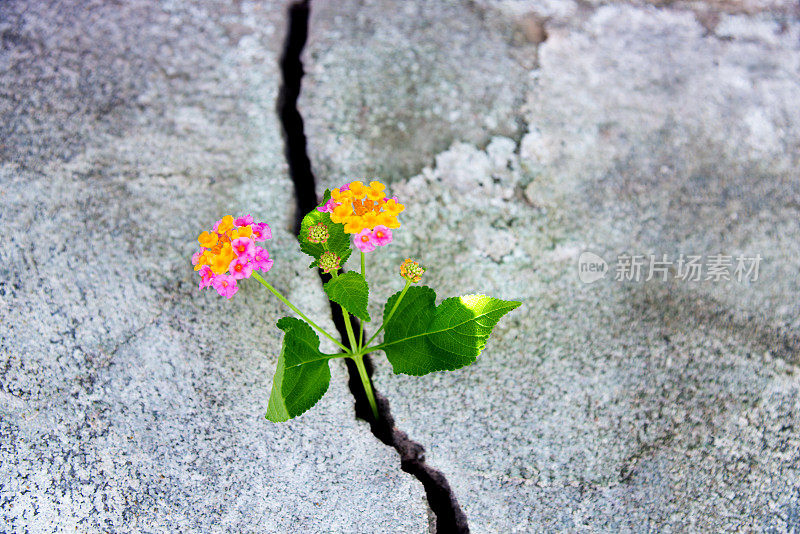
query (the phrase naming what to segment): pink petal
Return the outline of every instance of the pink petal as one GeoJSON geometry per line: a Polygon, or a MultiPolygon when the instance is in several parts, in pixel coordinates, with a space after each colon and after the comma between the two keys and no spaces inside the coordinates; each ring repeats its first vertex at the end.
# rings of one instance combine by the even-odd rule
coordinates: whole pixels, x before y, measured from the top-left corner
{"type": "Polygon", "coordinates": [[[238,257],[247,259],[251,259],[254,253],[255,245],[253,241],[250,238],[242,237],[240,238],[234,239],[231,243],[234,252],[238,257]]]}
{"type": "Polygon", "coordinates": [[[263,241],[272,237],[271,230],[266,223],[259,223],[252,226],[253,232],[253,236],[255,241],[263,241]]]}
{"type": "Polygon", "coordinates": [[[374,243],[378,246],[385,246],[391,243],[393,238],[391,230],[387,227],[382,225],[378,225],[373,229],[371,237],[374,243]],[[382,238],[378,236],[379,233],[382,234],[382,238]]]}
{"type": "Polygon", "coordinates": [[[375,247],[375,243],[372,236],[372,232],[368,229],[364,229],[358,233],[354,235],[353,240],[354,244],[360,251],[365,252],[369,252],[374,251],[375,247]],[[363,237],[368,237],[367,241],[363,240],[363,237]]]}
{"type": "Polygon", "coordinates": [[[268,260],[259,261],[256,265],[256,269],[260,271],[265,272],[269,271],[274,263],[273,260],[267,259],[268,260]]]}
{"type": "Polygon", "coordinates": [[[249,260],[241,258],[236,258],[230,263],[229,268],[232,277],[238,280],[239,279],[249,278],[252,275],[253,267],[250,265],[249,260]]]}
{"type": "Polygon", "coordinates": [[[218,275],[215,279],[213,285],[220,295],[230,299],[238,290],[236,280],[233,276],[227,275],[218,275]]]}

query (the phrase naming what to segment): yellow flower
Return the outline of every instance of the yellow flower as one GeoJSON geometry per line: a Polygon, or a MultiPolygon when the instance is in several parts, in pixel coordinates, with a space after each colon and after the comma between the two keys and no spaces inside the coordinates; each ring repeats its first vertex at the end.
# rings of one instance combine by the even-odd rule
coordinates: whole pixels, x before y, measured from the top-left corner
{"type": "Polygon", "coordinates": [[[350,191],[342,191],[338,188],[331,191],[331,199],[338,203],[345,202],[351,199],[352,195],[350,191]]]}
{"type": "Polygon", "coordinates": [[[373,229],[380,224],[390,228],[399,228],[400,224],[396,216],[404,210],[404,205],[398,203],[393,199],[386,199],[385,192],[385,185],[377,181],[371,181],[368,187],[360,181],[354,181],[347,185],[347,189],[343,191],[338,187],[331,192],[331,200],[337,204],[330,213],[331,220],[335,223],[344,224],[344,233],[355,234],[365,229],[373,229]]]}
{"type": "Polygon", "coordinates": [[[218,241],[218,237],[216,233],[206,231],[198,236],[198,241],[201,246],[205,248],[211,248],[215,246],[218,241]]]}
{"type": "Polygon", "coordinates": [[[241,237],[245,237],[249,238],[253,235],[253,231],[251,226],[244,226],[233,230],[230,234],[230,240],[236,239],[241,237]]]}
{"type": "Polygon", "coordinates": [[[194,266],[194,270],[197,271],[201,269],[203,265],[207,265],[210,264],[211,257],[214,256],[210,252],[206,250],[199,256],[197,264],[194,266]]]}
{"type": "Polygon", "coordinates": [[[389,214],[395,216],[400,214],[405,209],[404,205],[398,203],[393,199],[389,199],[384,205],[384,211],[389,214]]]}
{"type": "Polygon", "coordinates": [[[368,212],[360,217],[361,222],[364,226],[369,228],[373,228],[379,224],[380,224],[379,220],[379,214],[372,212],[368,212]]]}
{"type": "Polygon", "coordinates": [[[353,215],[353,211],[352,204],[348,203],[343,203],[335,208],[331,214],[331,218],[333,222],[337,223],[341,223],[345,222],[349,216],[353,215]]]}
{"type": "MultiPolygon", "coordinates": [[[[384,194],[383,189],[378,189],[371,186],[367,191],[367,198],[371,201],[382,201],[384,198],[384,194]]],[[[373,184],[377,182],[372,182],[373,184]]]]}
{"type": "Polygon", "coordinates": [[[216,230],[216,233],[223,234],[230,230],[234,227],[234,219],[232,215],[228,215],[223,217],[220,222],[216,230]]]}
{"type": "Polygon", "coordinates": [[[366,187],[365,187],[361,181],[354,181],[349,184],[349,190],[353,198],[359,199],[365,196],[367,191],[366,187]]]}
{"type": "Polygon", "coordinates": [[[391,229],[400,227],[400,223],[398,222],[397,217],[384,212],[378,214],[378,224],[385,226],[391,229]]]}
{"type": "Polygon", "coordinates": [[[231,243],[226,243],[218,254],[212,258],[210,268],[216,274],[221,274],[227,271],[231,263],[236,256],[230,244],[231,243]]]}
{"type": "Polygon", "coordinates": [[[365,228],[365,227],[361,221],[354,217],[353,218],[351,218],[355,220],[351,220],[345,224],[344,229],[345,233],[354,234],[358,233],[365,228]]]}

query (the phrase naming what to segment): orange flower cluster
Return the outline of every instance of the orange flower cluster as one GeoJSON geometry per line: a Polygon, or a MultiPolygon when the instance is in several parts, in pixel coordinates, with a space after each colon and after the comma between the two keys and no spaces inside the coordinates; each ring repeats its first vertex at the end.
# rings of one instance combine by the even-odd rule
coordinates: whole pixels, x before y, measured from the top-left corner
{"type": "Polygon", "coordinates": [[[384,226],[388,228],[399,228],[400,224],[397,217],[406,207],[398,203],[396,198],[388,198],[384,196],[385,185],[377,181],[371,181],[368,187],[359,181],[354,181],[344,187],[335,189],[331,192],[331,201],[337,205],[331,210],[331,221],[344,224],[344,232],[355,235],[365,229],[371,230],[378,226],[384,226]]]}

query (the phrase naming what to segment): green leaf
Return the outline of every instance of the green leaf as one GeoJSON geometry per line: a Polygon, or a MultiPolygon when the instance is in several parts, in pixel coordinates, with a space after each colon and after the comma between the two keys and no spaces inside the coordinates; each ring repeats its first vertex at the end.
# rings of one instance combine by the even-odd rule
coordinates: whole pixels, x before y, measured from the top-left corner
{"type": "Polygon", "coordinates": [[[519,302],[502,300],[482,295],[469,295],[445,299],[439,306],[435,306],[435,292],[427,286],[414,286],[409,288],[389,321],[385,321],[401,293],[394,294],[386,304],[384,313],[385,331],[383,349],[393,367],[394,372],[412,375],[423,375],[434,371],[458,369],[474,362],[484,347],[493,328],[502,316],[519,306],[519,302]]]}
{"type": "Polygon", "coordinates": [[[339,304],[349,312],[360,319],[367,322],[371,320],[367,310],[368,298],[368,285],[364,277],[359,273],[350,271],[342,274],[332,279],[324,285],[324,289],[330,300],[339,304]]]}
{"type": "Polygon", "coordinates": [[[296,417],[309,409],[317,403],[328,389],[330,381],[329,359],[336,356],[324,354],[319,351],[319,338],[309,325],[302,320],[285,316],[278,321],[277,326],[285,333],[268,406],[266,418],[274,422],[281,422],[296,417]]]}
{"type": "MultiPolygon", "coordinates": [[[[319,211],[315,208],[304,217],[301,225],[301,229],[298,238],[300,245],[301,251],[313,257],[314,261],[308,266],[312,268],[316,266],[320,257],[325,250],[330,250],[341,257],[341,266],[348,259],[352,252],[351,245],[350,236],[344,232],[344,225],[340,223],[334,223],[331,219],[329,213],[319,211]],[[308,240],[308,231],[309,227],[318,223],[323,223],[327,226],[329,233],[329,238],[326,244],[317,243],[313,243],[308,240]]],[[[324,203],[331,197],[329,191],[326,191],[324,203]]]]}
{"type": "Polygon", "coordinates": [[[285,405],[284,400],[281,394],[281,385],[284,374],[285,367],[284,358],[284,348],[282,347],[273,381],[273,385],[269,400],[266,416],[267,419],[273,422],[283,422],[288,421],[290,417],[285,405]]]}

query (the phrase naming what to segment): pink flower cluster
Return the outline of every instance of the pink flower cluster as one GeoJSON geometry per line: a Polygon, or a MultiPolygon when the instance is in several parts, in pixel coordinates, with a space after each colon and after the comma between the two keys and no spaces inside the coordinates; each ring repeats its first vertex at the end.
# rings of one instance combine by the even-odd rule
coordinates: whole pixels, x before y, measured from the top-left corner
{"type": "Polygon", "coordinates": [[[226,216],[215,224],[211,232],[203,232],[198,239],[202,248],[192,256],[192,262],[201,277],[199,288],[212,287],[222,296],[230,299],[238,290],[237,281],[252,276],[253,270],[267,271],[274,265],[266,249],[255,244],[271,238],[271,230],[266,223],[254,223],[251,215],[234,219],[232,216],[226,216]]]}
{"type": "Polygon", "coordinates": [[[386,246],[392,242],[392,232],[387,226],[379,225],[373,229],[365,228],[353,236],[354,245],[362,252],[370,252],[375,250],[376,246],[386,246]]]}

